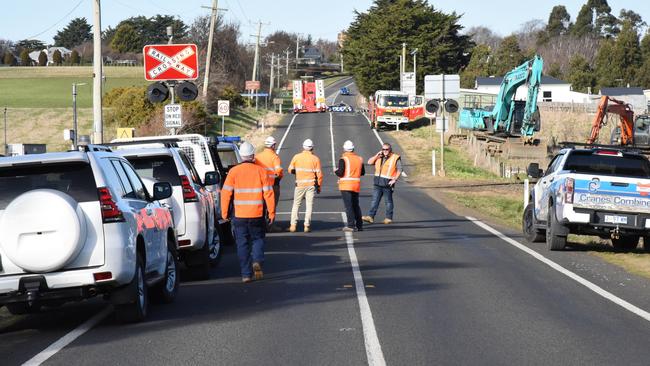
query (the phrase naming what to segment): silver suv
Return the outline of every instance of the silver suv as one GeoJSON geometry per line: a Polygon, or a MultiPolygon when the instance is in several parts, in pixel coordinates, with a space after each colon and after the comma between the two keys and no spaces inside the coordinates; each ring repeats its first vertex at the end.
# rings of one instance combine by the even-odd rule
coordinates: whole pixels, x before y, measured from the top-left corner
{"type": "Polygon", "coordinates": [[[11,313],[18,314],[36,311],[43,305],[58,305],[64,302],[102,295],[116,305],[117,317],[125,321],[140,321],[147,316],[149,286],[155,296],[163,302],[173,302],[178,289],[176,235],[170,211],[159,202],[171,196],[172,186],[166,182],[155,184],[151,195],[129,162],[103,146],[90,145],[77,151],[0,158],[0,305],[5,305],[11,313]]]}

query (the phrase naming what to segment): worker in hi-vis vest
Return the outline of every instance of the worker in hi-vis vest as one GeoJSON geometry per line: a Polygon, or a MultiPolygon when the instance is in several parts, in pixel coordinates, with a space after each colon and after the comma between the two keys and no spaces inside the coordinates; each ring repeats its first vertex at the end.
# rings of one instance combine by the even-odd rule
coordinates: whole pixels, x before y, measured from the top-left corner
{"type": "Polygon", "coordinates": [[[313,152],[314,145],[312,139],[307,139],[302,143],[303,151],[295,155],[292,159],[288,167],[288,171],[296,176],[293,204],[289,232],[295,232],[297,228],[298,216],[299,208],[304,197],[306,201],[306,209],[304,225],[304,232],[311,232],[311,219],[313,207],[314,193],[320,193],[323,177],[320,160],[313,152]]]}
{"type": "MultiPolygon", "coordinates": [[[[283,176],[283,170],[281,160],[279,156],[276,152],[276,139],[272,136],[268,136],[264,142],[265,146],[264,150],[255,155],[255,163],[264,168],[267,174],[269,180],[269,184],[273,187],[276,211],[277,211],[277,206],[279,202],[280,188],[280,182],[283,176]]],[[[273,226],[269,226],[269,231],[279,231],[273,226]]]]}
{"type": "Polygon", "coordinates": [[[363,158],[354,152],[355,147],[352,141],[348,140],[343,144],[344,152],[338,162],[338,167],[334,173],[340,178],[338,183],[346,211],[347,221],[347,225],[342,229],[345,231],[363,230],[362,214],[359,204],[359,197],[361,176],[365,174],[363,158]]]}
{"type": "Polygon", "coordinates": [[[242,278],[242,282],[246,283],[251,282],[253,277],[260,281],[263,277],[264,250],[266,227],[264,212],[265,205],[268,212],[269,224],[275,220],[275,205],[273,192],[265,169],[254,163],[255,147],[249,143],[244,141],[239,150],[243,161],[229,170],[221,192],[221,207],[223,219],[229,219],[232,215],[233,230],[239,259],[242,278]],[[229,212],[231,201],[234,208],[231,216],[229,212]]]}
{"type": "Polygon", "coordinates": [[[385,197],[385,217],[382,223],[387,224],[392,223],[394,206],[393,201],[393,193],[395,185],[402,172],[402,168],[401,159],[399,155],[393,152],[390,144],[384,143],[381,150],[375,155],[368,160],[368,165],[375,165],[375,171],[373,192],[373,196],[370,210],[367,216],[363,216],[363,222],[373,223],[382,197],[385,197]]]}

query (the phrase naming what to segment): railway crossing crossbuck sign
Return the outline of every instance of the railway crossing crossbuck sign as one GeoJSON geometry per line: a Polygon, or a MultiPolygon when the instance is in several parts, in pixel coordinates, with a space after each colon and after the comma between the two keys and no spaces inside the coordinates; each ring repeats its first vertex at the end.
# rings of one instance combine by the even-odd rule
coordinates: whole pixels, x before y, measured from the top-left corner
{"type": "Polygon", "coordinates": [[[143,47],[144,63],[145,79],[149,81],[182,80],[196,80],[198,77],[198,57],[197,46],[194,44],[165,44],[161,45],[147,45],[143,47]]]}

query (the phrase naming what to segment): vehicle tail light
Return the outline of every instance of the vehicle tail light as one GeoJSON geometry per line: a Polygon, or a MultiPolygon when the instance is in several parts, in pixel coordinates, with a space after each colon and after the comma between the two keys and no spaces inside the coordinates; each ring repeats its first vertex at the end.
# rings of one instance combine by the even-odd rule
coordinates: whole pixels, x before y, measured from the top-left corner
{"type": "Polygon", "coordinates": [[[178,246],[181,247],[190,246],[191,244],[191,240],[187,239],[183,240],[179,240],[178,242],[178,246]]]}
{"type": "Polygon", "coordinates": [[[97,272],[99,273],[94,273],[93,276],[95,281],[104,281],[112,279],[112,273],[110,272],[97,272]]]}
{"type": "Polygon", "coordinates": [[[600,149],[595,152],[598,155],[604,155],[617,156],[621,156],[620,151],[614,150],[606,150],[600,149]]]}
{"type": "Polygon", "coordinates": [[[183,175],[180,176],[182,186],[183,196],[184,202],[197,202],[198,198],[196,193],[191,185],[191,184],[187,176],[183,175]]]}
{"type": "Polygon", "coordinates": [[[565,182],[565,203],[573,203],[574,189],[575,182],[573,178],[567,178],[565,182]]]}
{"type": "Polygon", "coordinates": [[[105,187],[99,187],[98,191],[103,221],[105,223],[117,222],[121,222],[125,221],[122,211],[118,208],[110,193],[109,189],[105,187]]]}

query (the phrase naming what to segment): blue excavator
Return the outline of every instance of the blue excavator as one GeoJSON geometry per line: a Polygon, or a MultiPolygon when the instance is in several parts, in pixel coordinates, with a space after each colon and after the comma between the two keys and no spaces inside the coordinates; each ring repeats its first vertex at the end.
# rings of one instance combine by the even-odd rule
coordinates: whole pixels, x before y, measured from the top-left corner
{"type": "Polygon", "coordinates": [[[513,136],[521,136],[525,143],[533,143],[533,134],[540,129],[540,119],[537,107],[537,98],[542,77],[543,61],[540,56],[536,56],[510,71],[504,77],[494,106],[485,108],[465,108],[460,111],[459,120],[459,128],[482,131],[490,135],[506,137],[513,136]],[[518,88],[526,83],[528,87],[527,100],[514,100],[518,88]]]}

